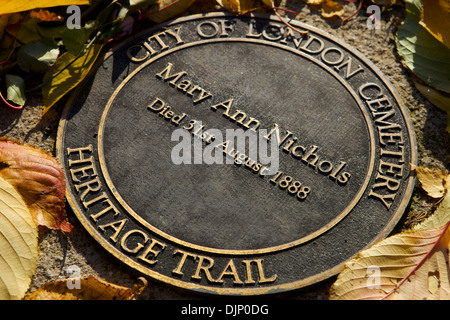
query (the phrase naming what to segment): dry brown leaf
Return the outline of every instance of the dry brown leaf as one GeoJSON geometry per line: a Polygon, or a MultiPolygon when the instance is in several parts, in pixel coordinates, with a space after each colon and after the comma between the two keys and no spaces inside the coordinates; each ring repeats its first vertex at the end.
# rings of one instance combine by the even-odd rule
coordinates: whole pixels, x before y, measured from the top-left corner
{"type": "Polygon", "coordinates": [[[37,18],[41,20],[42,21],[60,21],[58,22],[64,21],[64,18],[61,16],[53,12],[48,11],[50,10],[41,9],[39,10],[32,10],[30,13],[30,18],[37,18]]]}
{"type": "Polygon", "coordinates": [[[104,280],[99,279],[93,276],[88,276],[88,277],[77,279],[64,279],[53,281],[42,286],[25,298],[25,300],[131,300],[141,293],[147,286],[147,281],[142,277],[138,279],[138,283],[134,285],[133,289],[110,283],[104,280]],[[74,280],[79,282],[78,288],[69,289],[68,283],[72,284],[74,280]]]}
{"type": "Polygon", "coordinates": [[[450,174],[446,170],[442,170],[434,168],[427,168],[419,166],[414,166],[411,168],[415,171],[423,189],[425,190],[430,197],[437,198],[442,198],[450,187],[450,174]]]}
{"type": "Polygon", "coordinates": [[[325,0],[303,0],[309,5],[315,7],[320,7],[321,5],[324,1],[325,0]]]}
{"type": "Polygon", "coordinates": [[[148,10],[149,13],[145,16],[156,23],[161,23],[167,20],[175,17],[181,14],[187,10],[196,0],[158,0],[156,5],[151,6],[148,10]]]}
{"type": "Polygon", "coordinates": [[[331,0],[323,0],[321,4],[321,14],[323,18],[328,19],[340,20],[343,18],[344,12],[344,7],[339,3],[335,1],[331,0]]]}
{"type": "Polygon", "coordinates": [[[2,137],[0,137],[0,175],[8,182],[15,187],[17,191],[21,194],[29,208],[37,224],[51,229],[55,229],[70,232],[73,226],[67,221],[65,209],[65,180],[64,173],[59,163],[51,154],[33,146],[24,145],[18,142],[2,137]]]}
{"type": "Polygon", "coordinates": [[[0,177],[0,300],[21,299],[27,291],[36,267],[38,259],[38,228],[34,222],[27,206],[18,192],[8,183],[4,179],[0,177]]]}
{"type": "Polygon", "coordinates": [[[2,39],[8,26],[10,26],[18,23],[22,21],[24,17],[24,14],[18,13],[13,13],[15,14],[10,14],[0,15],[0,39],[2,39]]]}
{"type": "Polygon", "coordinates": [[[419,224],[411,228],[414,230],[418,230],[436,228],[440,227],[446,224],[450,219],[450,192],[446,192],[446,194],[440,201],[436,209],[432,215],[419,224]]]}
{"type": "MultiPolygon", "coordinates": [[[[239,15],[243,15],[256,8],[257,6],[257,1],[253,0],[216,0],[224,9],[234,14],[239,15]]],[[[266,6],[269,1],[271,6],[271,0],[267,1],[263,1],[266,6]]]]}
{"type": "Polygon", "coordinates": [[[450,49],[450,2],[447,0],[423,0],[422,3],[421,15],[419,23],[433,35],[434,37],[448,48],[450,49]]]}

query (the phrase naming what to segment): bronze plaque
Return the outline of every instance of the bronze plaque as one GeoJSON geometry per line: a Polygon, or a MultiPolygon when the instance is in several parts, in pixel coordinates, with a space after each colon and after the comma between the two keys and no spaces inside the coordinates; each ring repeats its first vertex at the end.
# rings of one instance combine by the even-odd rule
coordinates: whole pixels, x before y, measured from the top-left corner
{"type": "Polygon", "coordinates": [[[93,74],[72,96],[63,114],[59,129],[57,147],[67,178],[68,202],[83,225],[104,248],[128,265],[151,277],[176,286],[201,292],[230,295],[254,295],[281,292],[310,285],[338,273],[345,262],[361,250],[388,235],[401,217],[410,199],[415,180],[410,175],[410,163],[416,163],[416,142],[407,111],[393,87],[377,68],[356,50],[337,39],[313,27],[297,22],[290,22],[306,34],[295,33],[274,17],[264,16],[239,17],[218,13],[185,17],[160,25],[129,40],[108,54],[93,74]]]}

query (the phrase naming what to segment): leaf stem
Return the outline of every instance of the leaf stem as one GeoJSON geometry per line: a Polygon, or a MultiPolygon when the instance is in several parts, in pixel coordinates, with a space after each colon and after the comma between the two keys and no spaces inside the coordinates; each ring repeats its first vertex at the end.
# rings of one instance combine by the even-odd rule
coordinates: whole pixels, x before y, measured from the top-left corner
{"type": "Polygon", "coordinates": [[[277,9],[274,4],[274,0],[272,0],[272,9],[275,14],[280,20],[283,24],[284,24],[289,28],[298,33],[304,35],[308,33],[308,31],[307,30],[303,31],[296,28],[295,28],[288,23],[278,14],[277,9]]]}

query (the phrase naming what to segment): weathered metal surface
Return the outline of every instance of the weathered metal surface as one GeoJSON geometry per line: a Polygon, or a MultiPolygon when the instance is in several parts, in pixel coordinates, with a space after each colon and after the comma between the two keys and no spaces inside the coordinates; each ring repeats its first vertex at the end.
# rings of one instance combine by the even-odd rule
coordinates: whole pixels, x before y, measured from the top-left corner
{"type": "Polygon", "coordinates": [[[337,273],[345,262],[361,250],[386,236],[393,228],[407,207],[415,181],[410,175],[410,163],[417,163],[415,140],[407,112],[391,84],[374,65],[354,49],[335,38],[315,28],[295,22],[306,34],[295,33],[274,17],[238,17],[219,13],[180,18],[143,33],[111,52],[88,81],[77,90],[65,109],[58,136],[58,153],[68,179],[68,201],[83,225],[104,248],[129,265],[154,278],[184,288],[205,292],[223,294],[252,295],[284,291],[309,285],[337,273]],[[227,129],[237,129],[265,140],[277,142],[278,167],[268,176],[268,165],[231,146],[226,137],[227,129]],[[181,164],[174,163],[174,156],[180,156],[180,138],[172,134],[186,131],[193,149],[181,164]],[[213,148],[223,163],[208,164],[206,158],[213,148]]]}

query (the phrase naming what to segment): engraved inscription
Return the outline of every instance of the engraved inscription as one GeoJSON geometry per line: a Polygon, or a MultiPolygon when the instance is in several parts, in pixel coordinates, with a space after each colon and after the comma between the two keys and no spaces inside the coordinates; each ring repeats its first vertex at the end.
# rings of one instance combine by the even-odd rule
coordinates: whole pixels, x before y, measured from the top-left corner
{"type": "Polygon", "coordinates": [[[108,54],[94,75],[71,100],[59,128],[57,150],[67,177],[68,200],[78,218],[100,244],[132,267],[160,281],[203,293],[234,294],[266,294],[299,288],[332,276],[347,259],[392,230],[407,205],[414,184],[409,164],[417,162],[414,137],[407,114],[391,84],[370,62],[354,49],[320,30],[292,21],[300,33],[270,17],[211,14],[179,18],[138,35],[108,54]],[[265,155],[253,153],[252,145],[264,150],[265,155]],[[276,154],[276,167],[272,166],[269,154],[276,154]]]}
{"type": "Polygon", "coordinates": [[[404,158],[404,134],[401,126],[393,120],[396,115],[390,100],[383,92],[380,86],[374,83],[366,83],[359,88],[359,94],[365,101],[372,115],[378,131],[378,140],[380,147],[380,161],[375,181],[368,196],[379,200],[389,209],[394,202],[401,183],[403,178],[404,168],[405,163],[404,158]]]}

